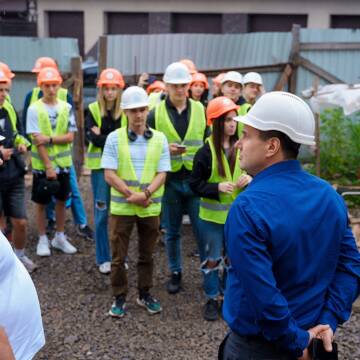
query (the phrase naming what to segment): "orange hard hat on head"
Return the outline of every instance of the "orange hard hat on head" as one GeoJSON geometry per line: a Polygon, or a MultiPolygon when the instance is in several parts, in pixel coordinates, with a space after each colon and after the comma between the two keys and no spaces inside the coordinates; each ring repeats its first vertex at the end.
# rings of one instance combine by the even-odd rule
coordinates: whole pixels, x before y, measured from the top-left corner
{"type": "Polygon", "coordinates": [[[190,84],[190,88],[195,82],[202,82],[204,84],[205,88],[206,89],[210,88],[209,87],[206,75],[202,73],[196,73],[192,75],[192,80],[190,84]]]}
{"type": "Polygon", "coordinates": [[[61,84],[62,82],[62,78],[58,70],[52,67],[46,67],[42,69],[41,69],[39,73],[38,72],[37,80],[38,86],[40,86],[45,83],[52,83],[61,84]]]}
{"type": "Polygon", "coordinates": [[[53,68],[58,70],[58,67],[54,59],[53,59],[49,57],[41,57],[36,60],[34,68],[32,70],[33,73],[38,73],[44,68],[53,68]]]}
{"type": "Polygon", "coordinates": [[[215,77],[211,80],[218,85],[220,85],[225,75],[225,73],[221,73],[219,74],[215,77]]]}
{"type": "Polygon", "coordinates": [[[155,81],[147,87],[146,92],[147,90],[147,94],[149,94],[157,90],[165,91],[165,84],[161,81],[157,80],[155,81]]]}
{"type": "Polygon", "coordinates": [[[6,71],[3,71],[0,67],[0,83],[4,83],[9,84],[11,83],[11,81],[7,76],[5,72],[6,71]]]}
{"type": "Polygon", "coordinates": [[[11,70],[8,65],[2,62],[0,62],[0,70],[2,70],[7,78],[10,79],[11,79],[15,77],[15,75],[11,70]]]}
{"type": "Polygon", "coordinates": [[[229,112],[230,111],[235,111],[240,107],[233,102],[233,101],[228,98],[224,96],[221,96],[214,99],[209,102],[206,111],[207,123],[208,125],[212,125],[213,121],[223,115],[229,112]]]}
{"type": "Polygon", "coordinates": [[[197,71],[196,67],[193,61],[189,59],[183,59],[179,61],[181,63],[187,67],[191,75],[196,73],[197,71]]]}
{"type": "Polygon", "coordinates": [[[119,86],[122,90],[125,86],[125,83],[122,75],[118,70],[111,68],[107,68],[102,71],[98,80],[97,85],[99,87],[106,85],[114,85],[119,86]]]}

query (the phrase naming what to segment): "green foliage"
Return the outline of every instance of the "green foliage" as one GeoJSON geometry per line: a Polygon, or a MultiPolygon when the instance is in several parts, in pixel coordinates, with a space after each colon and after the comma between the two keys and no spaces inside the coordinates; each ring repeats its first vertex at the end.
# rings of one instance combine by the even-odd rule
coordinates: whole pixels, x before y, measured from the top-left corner
{"type": "Polygon", "coordinates": [[[335,182],[343,185],[354,184],[359,184],[360,156],[360,112],[350,118],[345,116],[341,108],[327,110],[322,113],[320,117],[320,147],[321,169],[321,177],[331,182],[335,182]]]}

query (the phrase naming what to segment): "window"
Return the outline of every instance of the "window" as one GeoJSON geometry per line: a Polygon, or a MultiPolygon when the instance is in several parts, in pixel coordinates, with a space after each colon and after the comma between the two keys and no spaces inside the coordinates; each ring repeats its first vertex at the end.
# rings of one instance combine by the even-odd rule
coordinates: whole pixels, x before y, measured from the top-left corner
{"type": "Polygon", "coordinates": [[[292,30],[293,24],[298,24],[302,27],[307,27],[307,15],[281,14],[249,14],[249,32],[287,32],[292,30]]]}
{"type": "Polygon", "coordinates": [[[107,34],[147,34],[149,31],[149,13],[123,13],[111,12],[107,14],[107,34]]]}
{"type": "Polygon", "coordinates": [[[184,13],[175,13],[172,15],[173,31],[175,33],[222,33],[222,14],[206,14],[184,13]]]}

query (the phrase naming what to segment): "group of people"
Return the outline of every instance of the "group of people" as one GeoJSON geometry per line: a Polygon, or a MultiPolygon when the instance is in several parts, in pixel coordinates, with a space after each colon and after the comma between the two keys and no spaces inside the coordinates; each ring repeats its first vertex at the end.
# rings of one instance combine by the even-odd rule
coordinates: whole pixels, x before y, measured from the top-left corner
{"type": "MultiPolygon", "coordinates": [[[[219,359],[309,359],[308,346],[314,337],[322,338],[329,352],[336,327],[349,317],[352,303],[360,293],[360,257],[348,223],[346,207],[339,196],[324,182],[301,170],[297,157],[301,144],[314,145],[314,118],[308,105],[296,96],[285,92],[265,92],[260,74],[251,72],[244,76],[232,70],[212,79],[212,100],[208,99],[209,84],[205,75],[196,71],[195,65],[187,58],[169,65],[165,70],[162,82],[157,80],[149,84],[149,74],[142,74],[138,86],[126,86],[122,75],[117,69],[107,68],[100,73],[97,83],[98,91],[97,100],[90,105],[84,122],[88,147],[85,166],[90,169],[94,211],[96,262],[101,274],[110,273],[113,301],[108,314],[119,319],[126,315],[128,250],[131,232],[136,224],[138,245],[138,303],[152,315],[162,311],[161,302],[152,295],[154,261],[153,251],[162,228],[170,276],[166,284],[167,293],[174,295],[182,289],[183,273],[181,230],[183,215],[188,213],[198,248],[206,302],[203,308],[203,319],[210,321],[218,320],[221,311],[231,330],[220,347],[219,359]]],[[[77,129],[73,110],[66,91],[61,88],[62,78],[56,66],[42,65],[40,59],[36,66],[39,89],[32,91],[25,117],[26,137],[23,133],[8,93],[11,82],[11,71],[2,64],[0,68],[0,109],[5,126],[0,129],[7,142],[0,149],[4,164],[0,176],[5,176],[18,153],[24,153],[30,146],[33,177],[32,199],[35,204],[38,234],[37,256],[50,256],[50,246],[70,255],[76,253],[76,249],[67,238],[64,231],[66,201],[71,197],[73,208],[74,185],[72,159],[72,142],[77,129]],[[56,234],[50,242],[46,234],[46,207],[55,200],[56,234]]],[[[14,180],[1,184],[1,216],[9,216],[13,220],[15,253],[22,259],[26,232],[23,177],[17,174],[20,189],[13,190],[14,180]]],[[[75,220],[86,237],[93,237],[86,218],[75,220]]]]}

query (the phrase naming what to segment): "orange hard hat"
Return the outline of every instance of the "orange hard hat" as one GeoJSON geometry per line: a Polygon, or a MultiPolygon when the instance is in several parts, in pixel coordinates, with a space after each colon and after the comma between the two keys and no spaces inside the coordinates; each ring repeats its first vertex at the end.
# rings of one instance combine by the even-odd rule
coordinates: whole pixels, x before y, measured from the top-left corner
{"type": "Polygon", "coordinates": [[[209,126],[212,125],[213,121],[223,115],[229,112],[230,111],[235,111],[240,107],[233,102],[233,101],[228,98],[224,96],[219,96],[221,97],[217,97],[209,102],[206,111],[207,123],[209,126]]]}
{"type": "Polygon", "coordinates": [[[192,75],[192,80],[190,84],[190,88],[195,82],[202,82],[204,84],[205,88],[206,89],[210,88],[209,87],[206,75],[202,73],[196,73],[192,75]]]}
{"type": "Polygon", "coordinates": [[[53,68],[58,70],[58,67],[54,59],[53,59],[49,57],[41,57],[36,60],[34,68],[32,70],[33,73],[38,73],[44,68],[53,68]]]}
{"type": "Polygon", "coordinates": [[[165,91],[165,84],[161,81],[157,80],[148,86],[146,90],[148,94],[149,94],[157,90],[165,91]]]}
{"type": "Polygon", "coordinates": [[[9,84],[11,83],[11,81],[7,76],[5,72],[6,71],[3,71],[0,67],[0,83],[4,83],[9,84]]]}
{"type": "Polygon", "coordinates": [[[11,70],[8,65],[2,62],[0,62],[0,70],[2,70],[5,74],[6,77],[10,79],[11,79],[15,77],[15,75],[11,70]]]}
{"type": "Polygon", "coordinates": [[[52,83],[61,84],[62,82],[62,78],[58,70],[52,67],[46,67],[42,69],[41,69],[37,76],[37,80],[38,86],[40,86],[45,83],[52,83]]]}
{"type": "Polygon", "coordinates": [[[221,73],[219,74],[215,77],[211,80],[218,85],[220,85],[225,75],[225,73],[221,73]]]}
{"type": "Polygon", "coordinates": [[[97,85],[99,87],[106,85],[116,85],[120,87],[122,90],[125,86],[125,83],[122,74],[117,70],[113,68],[107,68],[102,71],[98,80],[97,85]]]}
{"type": "Polygon", "coordinates": [[[187,67],[191,75],[196,73],[197,71],[196,67],[193,61],[189,59],[183,59],[179,61],[181,63],[187,67]]]}

